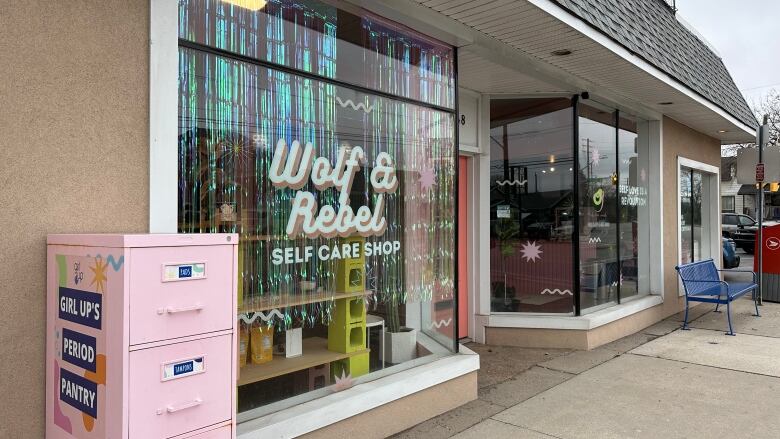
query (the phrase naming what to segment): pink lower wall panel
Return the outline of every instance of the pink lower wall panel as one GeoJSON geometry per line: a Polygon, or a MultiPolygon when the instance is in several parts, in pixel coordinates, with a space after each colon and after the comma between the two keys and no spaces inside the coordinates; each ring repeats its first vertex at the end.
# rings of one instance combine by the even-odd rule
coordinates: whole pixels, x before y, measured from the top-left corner
{"type": "Polygon", "coordinates": [[[47,252],[46,426],[47,438],[167,438],[175,435],[192,436],[187,432],[206,432],[192,437],[213,438],[233,437],[235,422],[236,342],[236,290],[237,236],[232,234],[190,235],[60,235],[51,237],[47,252]],[[166,316],[180,317],[175,311],[183,308],[181,290],[190,292],[186,299],[209,305],[210,313],[193,310],[184,313],[186,325],[173,325],[174,331],[164,325],[153,325],[158,314],[130,313],[133,299],[144,300],[144,291],[153,291],[166,316]],[[150,327],[139,332],[145,336],[131,344],[132,329],[150,327]],[[209,430],[210,426],[221,423],[225,428],[209,430]]]}

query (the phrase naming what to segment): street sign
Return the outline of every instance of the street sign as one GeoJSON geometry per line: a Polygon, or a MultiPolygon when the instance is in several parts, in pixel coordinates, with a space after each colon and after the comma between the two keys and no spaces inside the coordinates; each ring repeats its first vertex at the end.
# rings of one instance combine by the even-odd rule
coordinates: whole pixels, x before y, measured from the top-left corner
{"type": "Polygon", "coordinates": [[[752,185],[757,182],[755,178],[756,164],[763,163],[764,167],[764,182],[775,182],[780,181],[780,148],[765,148],[762,155],[762,160],[759,160],[758,148],[743,148],[738,151],[736,168],[737,174],[737,179],[740,184],[747,184],[752,185]]]}
{"type": "Polygon", "coordinates": [[[764,167],[764,163],[757,163],[756,165],[755,172],[755,176],[756,182],[761,183],[765,182],[764,181],[765,176],[764,167]]]}

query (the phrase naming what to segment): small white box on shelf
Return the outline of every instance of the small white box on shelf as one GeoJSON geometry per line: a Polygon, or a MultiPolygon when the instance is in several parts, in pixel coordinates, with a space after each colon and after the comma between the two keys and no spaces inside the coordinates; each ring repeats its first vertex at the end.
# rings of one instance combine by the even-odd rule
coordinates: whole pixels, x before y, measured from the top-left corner
{"type": "Polygon", "coordinates": [[[302,356],[302,328],[294,328],[286,331],[285,342],[285,356],[288,358],[302,356]]]}

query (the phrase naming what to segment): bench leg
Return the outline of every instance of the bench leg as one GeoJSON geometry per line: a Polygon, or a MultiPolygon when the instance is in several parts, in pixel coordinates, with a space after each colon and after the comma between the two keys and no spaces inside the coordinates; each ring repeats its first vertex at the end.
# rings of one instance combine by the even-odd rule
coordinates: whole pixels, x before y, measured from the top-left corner
{"type": "Polygon", "coordinates": [[[731,318],[730,306],[731,300],[729,299],[726,304],[727,306],[727,313],[729,328],[729,332],[726,333],[726,335],[734,336],[736,335],[733,331],[732,323],[731,318]]]}
{"type": "Polygon", "coordinates": [[[716,303],[716,307],[714,311],[716,313],[721,313],[721,311],[719,311],[719,307],[720,303],[718,303],[720,302],[716,303]]]}
{"type": "Polygon", "coordinates": [[[688,299],[686,294],[686,300],[685,305],[686,305],[685,309],[684,320],[683,325],[681,329],[684,330],[689,330],[688,325],[688,324],[689,304],[688,299]]]}
{"type": "Polygon", "coordinates": [[[760,317],[760,315],[758,305],[758,294],[757,289],[754,289],[753,292],[753,297],[756,313],[753,315],[756,317],[760,317]]]}

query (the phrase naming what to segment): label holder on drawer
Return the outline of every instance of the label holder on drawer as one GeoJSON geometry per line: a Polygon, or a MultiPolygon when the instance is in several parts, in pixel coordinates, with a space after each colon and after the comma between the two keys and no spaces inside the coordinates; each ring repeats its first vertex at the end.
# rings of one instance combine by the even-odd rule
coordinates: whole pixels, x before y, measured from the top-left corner
{"type": "Polygon", "coordinates": [[[162,282],[169,282],[186,281],[206,279],[207,278],[206,263],[205,261],[197,261],[199,262],[176,263],[162,263],[161,276],[162,282]]]}
{"type": "Polygon", "coordinates": [[[205,364],[205,354],[177,360],[164,362],[161,366],[161,381],[163,382],[192,376],[204,373],[206,371],[205,364]]]}

